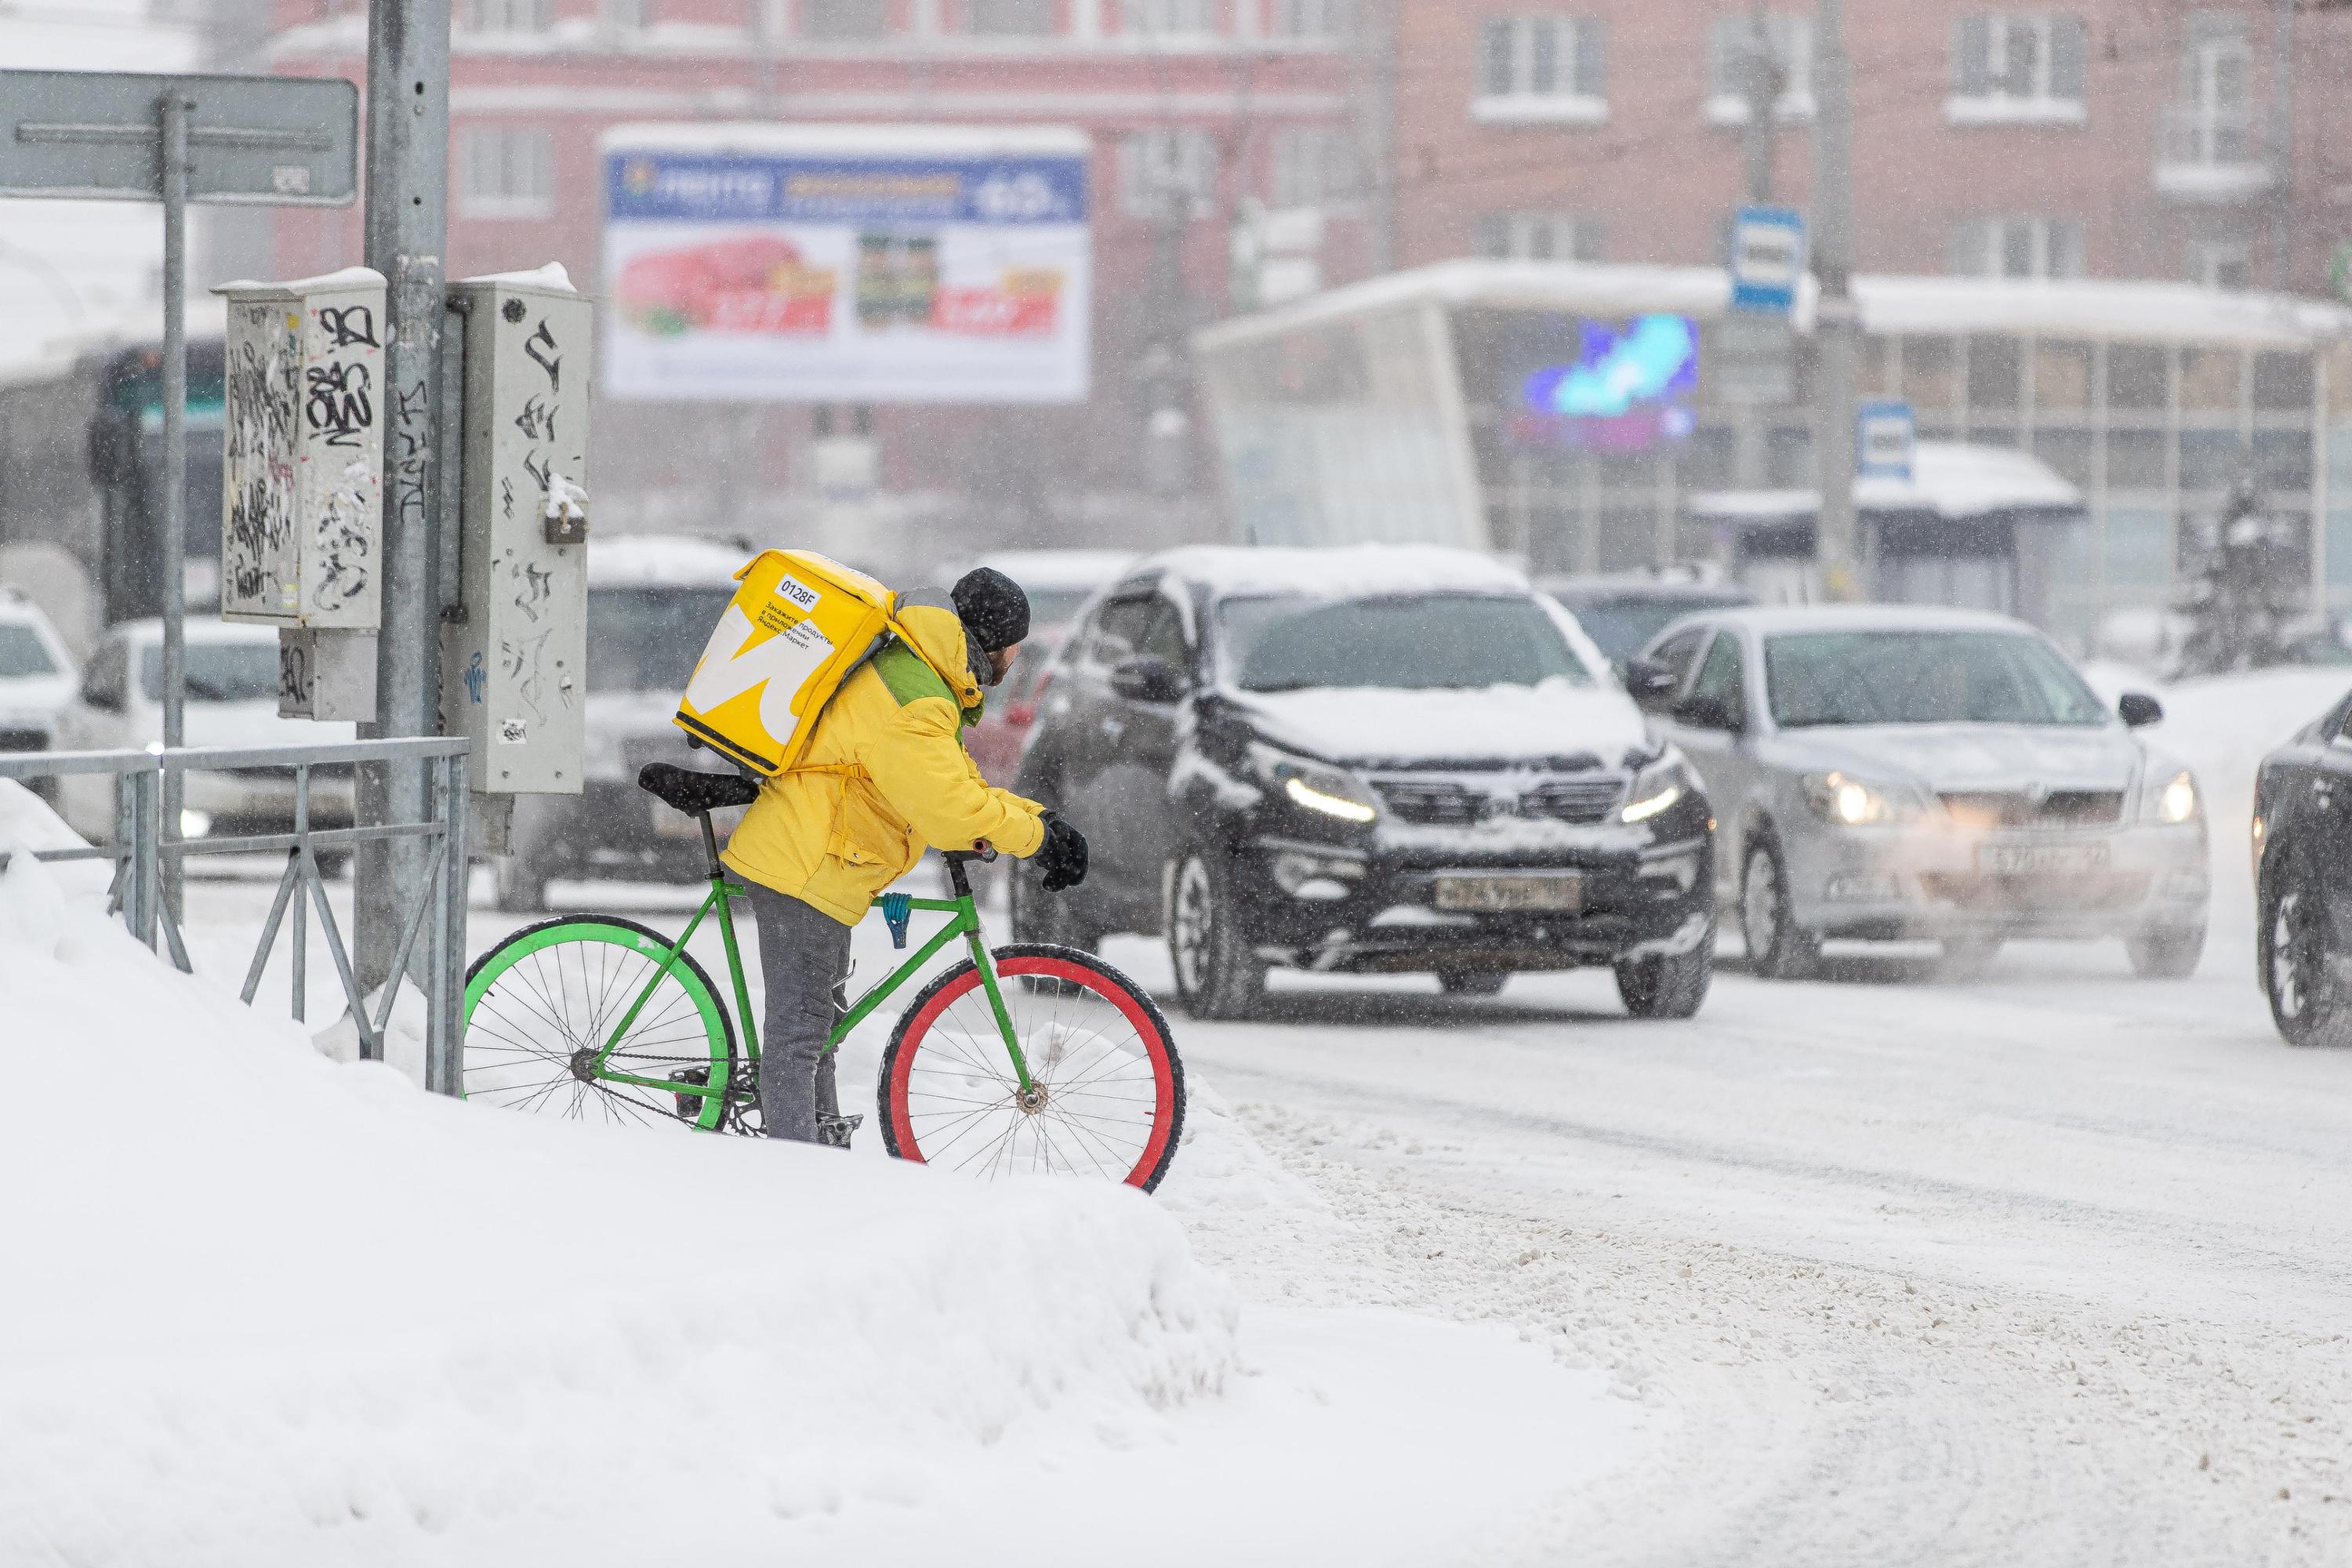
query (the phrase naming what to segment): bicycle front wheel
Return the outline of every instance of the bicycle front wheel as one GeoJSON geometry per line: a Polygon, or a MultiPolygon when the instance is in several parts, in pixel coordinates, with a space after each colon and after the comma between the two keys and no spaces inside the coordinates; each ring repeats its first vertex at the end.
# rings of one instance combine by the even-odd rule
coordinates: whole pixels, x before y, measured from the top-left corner
{"type": "Polygon", "coordinates": [[[1110,1177],[1150,1191],[1165,1175],[1181,1134],[1185,1099],[1181,1064],[1163,1016],[1148,994],[1117,970],[1083,951],[1044,944],[1015,944],[993,950],[999,989],[1031,1076],[1031,1091],[1023,1092],[976,966],[968,960],[934,979],[899,1022],[882,1059],[878,1091],[885,1146],[895,1156],[991,1176],[1026,1172],[1072,1173],[1110,1177]]]}
{"type": "Polygon", "coordinates": [[[483,955],[468,971],[461,1053],[461,1094],[470,1100],[540,1113],[633,1125],[680,1125],[707,1130],[722,1126],[734,1072],[733,1025],[704,971],[686,953],[656,979],[669,940],[637,922],[606,917],[555,919],[525,928],[483,955]],[[599,1069],[590,1064],[642,995],[645,1001],[599,1069]],[[611,1081],[609,1073],[677,1082],[675,1091],[611,1081]]]}

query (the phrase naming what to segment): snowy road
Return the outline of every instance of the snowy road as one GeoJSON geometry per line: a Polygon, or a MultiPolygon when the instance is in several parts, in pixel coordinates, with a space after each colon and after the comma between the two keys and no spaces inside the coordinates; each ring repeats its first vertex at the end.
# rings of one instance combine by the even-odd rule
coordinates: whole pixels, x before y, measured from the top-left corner
{"type": "MultiPolygon", "coordinates": [[[[1511,1325],[1573,1366],[1599,1367],[1652,1414],[1649,1459],[1559,1508],[1536,1532],[1528,1560],[1633,1563],[2347,1563],[2352,1550],[2352,1052],[2292,1051],[2273,1037],[2253,986],[2246,924],[2226,899],[2202,973],[2185,984],[2133,981],[2118,946],[2012,948],[1979,983],[1938,983],[1929,955],[1841,958],[1822,983],[1790,985],[1725,973],[1701,1017],[1685,1025],[1627,1021],[1603,974],[1520,978],[1496,1002],[1445,1000],[1411,982],[1282,988],[1267,1021],[1230,1026],[1176,1020],[1195,1082],[1227,1103],[1293,1182],[1263,1205],[1188,1201],[1183,1159],[1164,1191],[1202,1257],[1260,1304],[1376,1304],[1511,1325]]],[[[681,900],[667,889],[560,889],[668,925],[681,900]]],[[[265,883],[200,886],[222,929],[258,918],[265,883]]],[[[1164,952],[1139,939],[1112,939],[1107,955],[1165,994],[1164,952]]],[[[844,1085],[869,1081],[882,1031],[869,1025],[846,1054],[844,1085]]],[[[331,967],[313,956],[314,1020],[331,1019],[331,967]]],[[[494,942],[518,918],[477,908],[475,945],[494,942]]],[[[882,938],[861,931],[860,973],[880,973],[882,938]]]]}
{"type": "MultiPolygon", "coordinates": [[[[2289,1051],[2268,1030],[2244,947],[2221,940],[2192,983],[2135,983],[2117,948],[2036,947],[2011,952],[1981,984],[1937,985],[1926,960],[1852,960],[1824,983],[1788,986],[1727,973],[1699,1020],[1676,1026],[1626,1021],[1602,977],[1524,978],[1491,1005],[1386,994],[1293,998],[1275,1026],[1187,1026],[1185,1052],[1270,1151],[1332,1204],[1335,1221],[1284,1238],[1196,1237],[1195,1247],[1260,1296],[1386,1300],[1418,1310],[1507,1321],[1615,1375],[1669,1417],[1661,1462],[1611,1487],[1560,1534],[1601,1563],[2346,1563],[2352,1553],[2352,1054],[2289,1051]]],[[[1112,955],[1165,979],[1139,942],[1112,955]]]]}

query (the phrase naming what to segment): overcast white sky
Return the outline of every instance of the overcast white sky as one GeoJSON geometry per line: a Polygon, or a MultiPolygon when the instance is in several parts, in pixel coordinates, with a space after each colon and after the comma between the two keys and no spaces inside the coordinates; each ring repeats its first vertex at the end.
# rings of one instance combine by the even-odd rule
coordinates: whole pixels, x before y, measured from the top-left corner
{"type": "MultiPolygon", "coordinates": [[[[22,362],[58,340],[121,322],[127,330],[160,331],[161,208],[150,203],[0,199],[0,369],[22,362]]],[[[198,41],[193,26],[152,19],[150,0],[0,0],[0,59],[12,68],[175,72],[197,68],[198,41]]]]}

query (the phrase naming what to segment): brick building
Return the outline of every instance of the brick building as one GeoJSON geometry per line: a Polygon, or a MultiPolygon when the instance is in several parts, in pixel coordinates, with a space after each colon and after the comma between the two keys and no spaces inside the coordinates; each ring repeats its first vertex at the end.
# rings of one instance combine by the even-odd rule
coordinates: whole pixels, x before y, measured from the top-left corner
{"type": "MultiPolygon", "coordinates": [[[[2352,16],[2338,6],[2251,0],[2081,0],[2014,11],[1971,0],[1874,0],[1843,7],[1853,87],[1858,266],[1872,272],[2138,278],[2323,291],[2335,246],[2352,236],[2352,157],[2342,151],[2352,16]]],[[[1739,66],[1752,26],[1742,0],[1664,5],[1641,0],[1398,0],[1395,138],[1399,262],[1407,266],[1471,254],[1697,263],[1720,258],[1722,216],[1741,198],[1748,107],[1739,66]]],[[[1810,196],[1811,6],[1769,0],[1765,30],[1783,68],[1772,175],[1777,196],[1801,206],[1810,196]]]]}
{"type": "MultiPolygon", "coordinates": [[[[1363,226],[1349,201],[1357,129],[1345,0],[454,0],[450,276],[562,260],[583,288],[597,289],[602,194],[597,136],[614,123],[741,121],[1076,126],[1091,135],[1095,308],[1092,395],[1083,405],[1026,409],[910,407],[873,410],[885,502],[872,526],[923,519],[969,521],[979,542],[1052,542],[1097,531],[1107,516],[1147,536],[1208,527],[1200,500],[1156,509],[1141,500],[1154,391],[1154,342],[1173,342],[1228,304],[1228,229],[1244,200],[1329,214],[1320,258],[1327,276],[1349,277],[1366,265],[1363,226]]],[[[861,411],[767,405],[606,403],[598,411],[598,504],[621,525],[764,531],[808,505],[811,437],[864,423],[861,411]]],[[[274,69],[364,79],[365,0],[275,0],[277,27],[265,47],[274,69]]],[[[279,216],[273,266],[282,277],[352,261],[361,253],[361,216],[356,211],[279,216]]]]}

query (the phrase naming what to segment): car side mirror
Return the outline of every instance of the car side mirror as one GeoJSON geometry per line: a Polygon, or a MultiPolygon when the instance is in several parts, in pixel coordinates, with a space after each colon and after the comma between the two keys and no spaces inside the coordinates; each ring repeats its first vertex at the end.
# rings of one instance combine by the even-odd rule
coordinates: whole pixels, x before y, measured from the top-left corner
{"type": "Polygon", "coordinates": [[[1669,709],[1669,715],[1677,721],[1695,728],[1737,732],[1741,727],[1727,705],[1717,695],[1694,693],[1669,709]]]}
{"type": "Polygon", "coordinates": [[[1114,692],[1131,700],[1156,703],[1174,702],[1184,695],[1188,686],[1182,672],[1171,661],[1160,655],[1146,654],[1132,656],[1114,668],[1109,679],[1114,692]]]}
{"type": "Polygon", "coordinates": [[[2142,692],[2126,692],[2120,696],[2117,705],[2118,715],[2126,726],[2135,729],[2157,723],[2164,718],[2164,709],[2156,698],[2142,692]]]}
{"type": "Polygon", "coordinates": [[[1637,657],[1626,660],[1624,670],[1625,688],[1637,705],[1646,711],[1664,712],[1670,709],[1680,681],[1675,670],[1655,661],[1637,657]]]}

